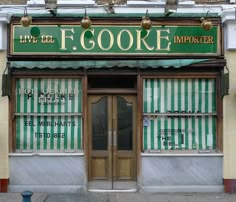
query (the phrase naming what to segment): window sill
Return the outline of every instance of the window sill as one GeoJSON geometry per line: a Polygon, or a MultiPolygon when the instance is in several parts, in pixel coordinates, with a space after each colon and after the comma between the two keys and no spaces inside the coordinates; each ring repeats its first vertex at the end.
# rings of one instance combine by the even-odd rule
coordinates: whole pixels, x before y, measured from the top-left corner
{"type": "Polygon", "coordinates": [[[51,157],[56,156],[54,157],[67,156],[84,156],[84,152],[78,152],[76,153],[11,153],[10,152],[9,157],[23,157],[38,156],[47,157],[51,157]]]}
{"type": "Polygon", "coordinates": [[[198,157],[196,156],[205,157],[207,156],[212,157],[216,156],[214,157],[222,156],[223,158],[223,153],[219,153],[215,151],[207,151],[209,150],[203,151],[190,151],[192,150],[186,151],[161,151],[155,150],[157,151],[146,151],[142,153],[141,154],[142,157],[153,157],[157,156],[166,157],[198,157]]]}

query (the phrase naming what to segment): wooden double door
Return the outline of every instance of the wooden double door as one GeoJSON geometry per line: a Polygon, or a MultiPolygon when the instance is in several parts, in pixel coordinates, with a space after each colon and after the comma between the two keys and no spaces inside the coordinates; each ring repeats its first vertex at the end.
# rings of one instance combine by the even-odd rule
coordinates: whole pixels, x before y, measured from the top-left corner
{"type": "Polygon", "coordinates": [[[89,96],[88,103],[88,121],[89,143],[89,172],[89,189],[130,189],[136,187],[136,120],[136,96],[120,95],[101,95],[97,96],[89,96]]]}

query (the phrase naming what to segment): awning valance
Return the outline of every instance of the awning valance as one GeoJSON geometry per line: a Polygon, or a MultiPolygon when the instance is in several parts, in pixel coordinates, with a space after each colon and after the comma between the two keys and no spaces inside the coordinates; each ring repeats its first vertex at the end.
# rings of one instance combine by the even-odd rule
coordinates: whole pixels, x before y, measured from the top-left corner
{"type": "Polygon", "coordinates": [[[83,68],[87,69],[94,68],[139,68],[143,69],[148,68],[168,68],[172,67],[174,68],[178,68],[195,64],[210,61],[207,59],[168,59],[164,60],[100,60],[78,61],[10,61],[8,66],[12,69],[32,69],[36,68],[41,69],[76,69],[83,68]]]}

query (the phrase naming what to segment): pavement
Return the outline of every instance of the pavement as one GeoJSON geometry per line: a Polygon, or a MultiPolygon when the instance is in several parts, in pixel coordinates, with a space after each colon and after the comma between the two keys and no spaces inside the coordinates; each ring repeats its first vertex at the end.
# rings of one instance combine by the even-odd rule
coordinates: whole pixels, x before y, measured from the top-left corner
{"type": "Polygon", "coordinates": [[[158,193],[154,194],[148,193],[138,193],[140,192],[134,193],[105,193],[85,192],[80,193],[34,193],[32,197],[31,196],[31,201],[27,200],[23,201],[23,199],[20,193],[0,193],[0,202],[236,202],[236,194],[218,193],[158,193]]]}

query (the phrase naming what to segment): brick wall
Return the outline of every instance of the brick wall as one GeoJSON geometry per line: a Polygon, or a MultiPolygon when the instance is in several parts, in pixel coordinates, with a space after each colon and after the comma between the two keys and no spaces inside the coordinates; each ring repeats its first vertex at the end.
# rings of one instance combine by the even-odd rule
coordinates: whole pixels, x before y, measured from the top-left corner
{"type": "Polygon", "coordinates": [[[0,3],[0,5],[12,5],[10,4],[14,5],[18,5],[23,4],[23,5],[27,3],[27,0],[1,0],[0,3]]]}

